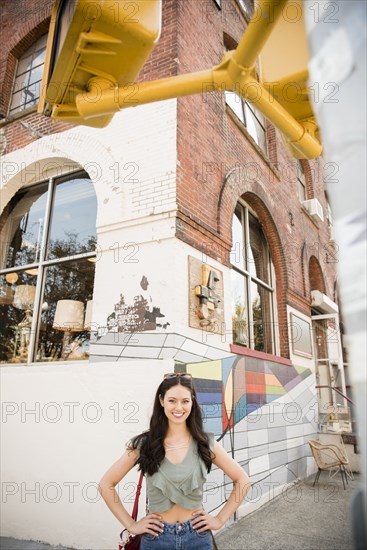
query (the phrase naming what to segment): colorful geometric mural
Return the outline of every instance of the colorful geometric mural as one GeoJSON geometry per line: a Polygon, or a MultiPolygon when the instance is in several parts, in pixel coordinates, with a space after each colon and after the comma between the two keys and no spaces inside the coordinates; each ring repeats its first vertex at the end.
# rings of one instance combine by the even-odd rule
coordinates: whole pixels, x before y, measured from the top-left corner
{"type": "MultiPolygon", "coordinates": [[[[239,422],[258,408],[275,400],[284,395],[313,373],[310,369],[247,356],[233,356],[215,361],[187,364],[185,370],[193,375],[196,389],[205,420],[205,431],[214,432],[219,439],[239,422]]],[[[181,365],[178,370],[183,370],[181,365]]]]}

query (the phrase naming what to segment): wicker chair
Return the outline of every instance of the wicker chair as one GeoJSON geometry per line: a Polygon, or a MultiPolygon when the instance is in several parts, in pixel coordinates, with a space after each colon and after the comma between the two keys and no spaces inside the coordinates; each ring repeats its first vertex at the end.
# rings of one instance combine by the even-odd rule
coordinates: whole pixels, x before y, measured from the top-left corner
{"type": "Polygon", "coordinates": [[[317,440],[312,439],[308,441],[312,453],[318,468],[313,485],[318,481],[322,470],[326,470],[329,471],[329,476],[333,470],[334,471],[333,476],[340,470],[344,489],[346,489],[346,483],[348,483],[348,478],[346,468],[349,464],[349,461],[343,452],[338,446],[330,444],[322,444],[317,440]]]}

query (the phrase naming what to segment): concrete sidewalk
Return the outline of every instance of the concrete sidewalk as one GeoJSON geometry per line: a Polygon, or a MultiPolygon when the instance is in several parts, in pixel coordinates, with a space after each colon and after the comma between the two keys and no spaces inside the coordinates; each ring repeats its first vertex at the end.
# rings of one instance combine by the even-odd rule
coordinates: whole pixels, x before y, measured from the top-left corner
{"type": "MultiPolygon", "coordinates": [[[[359,476],[355,475],[355,481],[350,481],[345,491],[339,474],[330,480],[326,472],[322,472],[318,487],[312,488],[313,477],[299,483],[285,493],[277,497],[257,511],[242,519],[216,536],[217,545],[220,550],[353,550],[350,514],[350,501],[354,490],[358,485],[359,476]]],[[[37,542],[20,540],[9,538],[0,538],[0,550],[72,550],[61,546],[52,546],[37,542]]],[[[98,550],[117,550],[117,548],[111,548],[98,550]]]]}

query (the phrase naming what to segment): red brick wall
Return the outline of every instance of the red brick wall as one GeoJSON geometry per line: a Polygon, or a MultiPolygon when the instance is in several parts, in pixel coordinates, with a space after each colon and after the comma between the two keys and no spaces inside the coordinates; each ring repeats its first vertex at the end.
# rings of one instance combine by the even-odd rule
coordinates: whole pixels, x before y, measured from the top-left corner
{"type": "MultiPolygon", "coordinates": [[[[291,305],[306,313],[310,313],[309,261],[312,255],[318,259],[325,279],[325,291],[333,300],[333,283],[335,275],[335,254],[329,243],[329,235],[326,221],[317,225],[302,209],[298,198],[295,162],[288,154],[280,134],[269,123],[267,132],[269,153],[264,157],[240,128],[225,103],[224,95],[211,93],[206,95],[180,98],[178,102],[178,159],[177,196],[178,205],[177,236],[186,242],[204,250],[207,254],[229,265],[232,217],[237,200],[242,196],[257,214],[269,242],[276,274],[279,326],[286,327],[286,304],[291,305]],[[232,175],[228,177],[229,172],[234,169],[232,175]]],[[[247,24],[235,0],[228,0],[220,11],[212,0],[178,2],[179,71],[183,73],[205,69],[219,63],[225,50],[223,37],[224,33],[238,42],[247,24]]],[[[308,198],[316,197],[322,203],[326,217],[326,206],[323,177],[317,161],[303,161],[308,198]]],[[[289,352],[286,330],[281,330],[281,354],[287,357],[289,352]]]]}
{"type": "MultiPolygon", "coordinates": [[[[0,75],[0,118],[6,118],[10,102],[17,63],[17,59],[22,56],[33,43],[48,31],[50,16],[54,0],[18,0],[14,2],[1,0],[1,21],[2,47],[0,51],[0,64],[1,70],[0,75]]],[[[36,113],[36,109],[34,106],[22,114],[14,117],[13,121],[3,121],[4,138],[6,145],[5,154],[25,146],[42,136],[66,130],[71,127],[71,125],[54,121],[36,113]]]]}
{"type": "Polygon", "coordinates": [[[1,23],[2,46],[0,53],[0,116],[5,117],[7,113],[12,89],[17,60],[34,42],[48,31],[49,19],[54,1],[52,0],[18,0],[14,2],[10,2],[6,0],[1,0],[1,23]]]}
{"type": "MultiPolygon", "coordinates": [[[[326,293],[333,299],[336,260],[334,250],[329,246],[327,222],[316,225],[302,209],[297,196],[297,183],[294,160],[289,157],[281,137],[272,125],[268,125],[268,156],[263,156],[239,125],[225,104],[224,94],[210,94],[179,98],[177,137],[178,158],[177,177],[177,237],[229,266],[232,216],[238,197],[243,196],[258,215],[268,239],[276,272],[279,325],[286,328],[286,305],[290,304],[306,313],[310,311],[310,292],[309,267],[311,257],[315,257],[320,264],[326,293]]],[[[209,68],[220,62],[225,49],[224,33],[238,43],[246,26],[245,20],[235,0],[226,0],[221,11],[213,0],[163,0],[163,29],[159,42],[138,80],[150,80],[209,68]]],[[[1,12],[2,46],[0,52],[1,75],[0,80],[0,115],[6,116],[12,88],[17,58],[38,38],[47,31],[53,0],[0,0],[1,12]]],[[[4,153],[23,147],[41,136],[65,130],[72,125],[53,121],[36,113],[33,109],[12,121],[4,119],[0,129],[5,135],[7,145],[4,153]]],[[[304,162],[308,198],[317,197],[327,213],[322,173],[318,161],[304,162]]],[[[289,354],[286,329],[281,333],[281,352],[286,358],[289,354]]]]}
{"type": "MultiPolygon", "coordinates": [[[[48,31],[51,11],[55,0],[0,0],[1,12],[1,27],[2,47],[0,51],[0,65],[1,69],[0,84],[0,124],[3,129],[6,148],[2,153],[7,153],[25,146],[40,137],[72,128],[72,124],[52,120],[42,115],[38,115],[35,107],[16,115],[12,119],[6,119],[10,102],[18,57],[23,55],[34,42],[48,31]]],[[[163,14],[164,26],[159,42],[139,76],[139,80],[152,80],[177,74],[177,35],[176,20],[177,4],[176,0],[164,0],[163,7],[163,14]]]]}

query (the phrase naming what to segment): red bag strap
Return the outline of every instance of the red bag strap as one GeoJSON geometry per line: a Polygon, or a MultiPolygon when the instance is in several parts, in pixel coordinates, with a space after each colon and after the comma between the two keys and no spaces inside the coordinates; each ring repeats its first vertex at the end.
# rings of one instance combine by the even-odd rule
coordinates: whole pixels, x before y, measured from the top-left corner
{"type": "Polygon", "coordinates": [[[137,520],[138,512],[138,507],[139,499],[141,491],[143,478],[144,475],[142,471],[141,471],[137,487],[135,499],[132,513],[132,517],[135,522],[137,520]]]}

